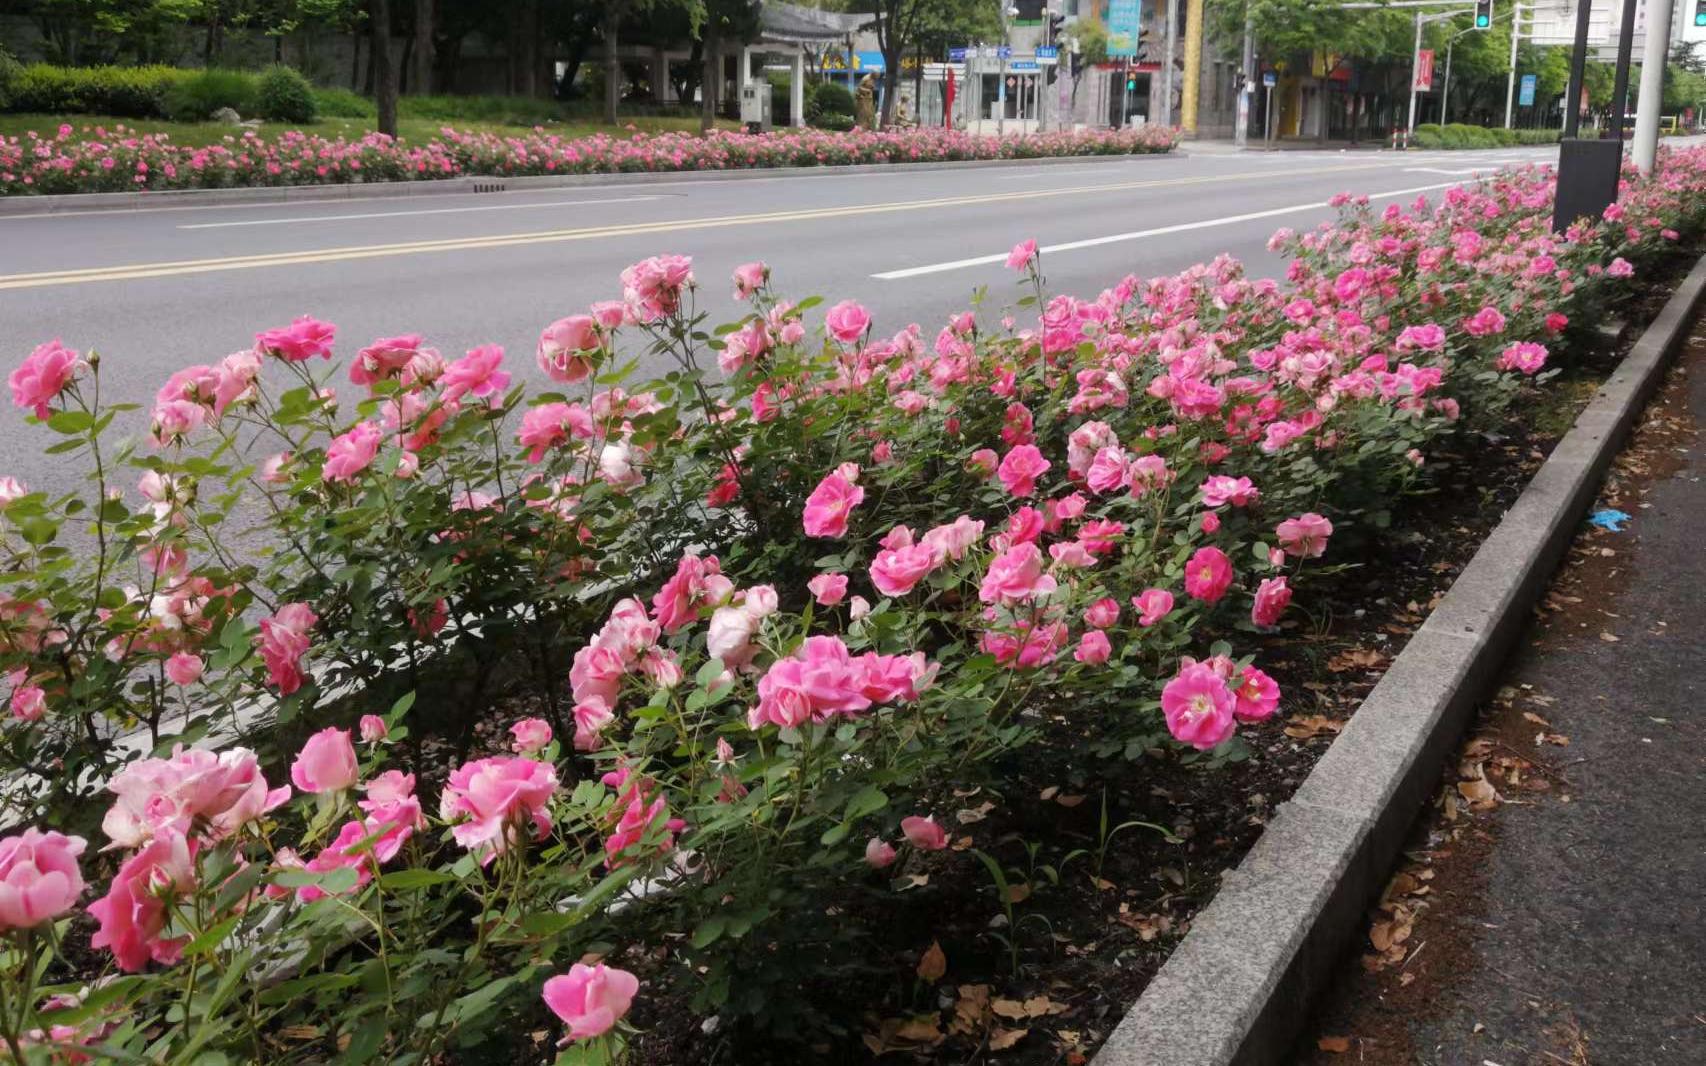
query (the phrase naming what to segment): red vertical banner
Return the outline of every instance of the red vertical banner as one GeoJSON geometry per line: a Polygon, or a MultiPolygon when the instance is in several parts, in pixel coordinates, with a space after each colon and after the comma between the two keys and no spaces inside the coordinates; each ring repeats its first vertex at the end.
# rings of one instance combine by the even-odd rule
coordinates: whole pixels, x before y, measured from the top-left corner
{"type": "Polygon", "coordinates": [[[1434,50],[1424,49],[1417,52],[1412,89],[1418,92],[1426,92],[1431,90],[1433,78],[1434,58],[1434,50]]]}

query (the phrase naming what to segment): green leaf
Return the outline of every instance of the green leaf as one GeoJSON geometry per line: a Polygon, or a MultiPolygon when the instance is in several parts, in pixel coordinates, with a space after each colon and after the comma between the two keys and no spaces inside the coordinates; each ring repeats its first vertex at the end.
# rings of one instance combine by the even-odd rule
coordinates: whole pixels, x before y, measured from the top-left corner
{"type": "Polygon", "coordinates": [[[881,790],[868,784],[848,800],[844,813],[847,820],[852,821],[881,810],[888,805],[889,797],[881,790]]]}
{"type": "Polygon", "coordinates": [[[723,935],[726,927],[726,919],[719,915],[713,915],[701,923],[695,930],[691,939],[692,946],[697,949],[703,949],[713,943],[723,935]]]}
{"type": "Polygon", "coordinates": [[[352,868],[340,868],[332,871],[316,872],[305,870],[283,870],[273,874],[272,882],[279,887],[294,889],[308,887],[317,887],[330,895],[339,895],[355,887],[359,879],[358,872],[352,868]]]}
{"type": "Polygon", "coordinates": [[[52,414],[47,421],[48,427],[55,432],[66,435],[74,435],[84,433],[95,423],[93,417],[86,412],[75,410],[67,410],[52,414]]]}
{"type": "Polygon", "coordinates": [[[209,952],[224,942],[241,919],[241,915],[234,915],[203,931],[184,946],[183,953],[189,957],[209,952]]]}
{"type": "Polygon", "coordinates": [[[456,880],[455,876],[442,871],[418,868],[395,871],[383,874],[378,881],[383,889],[395,891],[408,891],[417,890],[456,880]]]}

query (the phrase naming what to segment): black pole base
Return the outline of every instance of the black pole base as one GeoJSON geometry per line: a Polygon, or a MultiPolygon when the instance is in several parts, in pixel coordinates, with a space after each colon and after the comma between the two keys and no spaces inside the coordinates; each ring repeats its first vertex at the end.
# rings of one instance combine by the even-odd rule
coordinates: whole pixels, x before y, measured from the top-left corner
{"type": "Polygon", "coordinates": [[[1616,201],[1623,146],[1621,140],[1605,140],[1573,138],[1561,140],[1558,178],[1553,227],[1560,234],[1580,218],[1599,220],[1606,207],[1616,201]]]}

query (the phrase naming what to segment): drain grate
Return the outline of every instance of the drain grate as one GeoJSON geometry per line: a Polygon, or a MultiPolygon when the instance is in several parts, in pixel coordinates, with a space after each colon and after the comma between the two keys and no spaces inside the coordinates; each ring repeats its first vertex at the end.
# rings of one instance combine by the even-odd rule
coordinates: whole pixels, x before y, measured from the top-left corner
{"type": "Polygon", "coordinates": [[[478,193],[485,193],[504,192],[506,187],[504,183],[500,182],[475,182],[473,185],[473,192],[478,193]]]}

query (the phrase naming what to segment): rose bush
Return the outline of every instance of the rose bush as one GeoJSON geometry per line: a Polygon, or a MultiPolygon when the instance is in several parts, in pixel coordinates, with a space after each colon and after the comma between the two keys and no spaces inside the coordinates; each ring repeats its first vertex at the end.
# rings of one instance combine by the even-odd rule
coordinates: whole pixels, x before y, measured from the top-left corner
{"type": "Polygon", "coordinates": [[[998,139],[934,128],[836,133],[814,130],[750,134],[715,131],[705,136],[677,133],[560,137],[541,128],[516,136],[461,132],[446,126],[435,139],[417,145],[375,133],[353,140],[292,131],[270,141],[251,132],[197,148],[173,144],[167,134],[145,134],[120,126],[77,130],[65,123],[51,136],[0,137],[0,195],[44,194],[137,190],[338,184],[358,182],[431,180],[463,176],[519,176],[713,170],[1136,154],[1171,151],[1176,133],[1155,125],[1129,130],[1060,131],[998,139]]]}
{"type": "Polygon", "coordinates": [[[1378,213],[1351,199],[1338,222],[1274,241],[1293,255],[1284,281],[1252,280],[1229,258],[1149,281],[1127,277],[1092,300],[1048,294],[1034,248],[1014,254],[1029,294],[999,323],[956,314],[932,336],[915,326],[882,336],[861,307],[785,301],[760,263],[736,271],[739,320],[711,328],[688,260],[662,255],[624,271],[620,296],[545,327],[535,357],[553,386],[529,398],[492,345],[449,359],[413,335],[376,340],[339,368],[335,327],[309,318],[257,334],[252,348],[175,373],[154,398],[146,441],[113,443],[99,357],[51,341],[11,375],[14,403],[91,471],[88,490],[45,492],[4,482],[0,663],[10,686],[8,811],[23,831],[0,842],[0,1034],[14,1057],[78,1054],[420,1062],[463,1050],[525,1056],[513,1041],[554,1013],[575,1062],[620,1057],[629,1007],[664,995],[708,1018],[798,1027],[783,989],[846,960],[839,900],[884,897],[888,876],[941,863],[954,789],[983,784],[1039,730],[1039,709],[1095,718],[1084,758],[1174,758],[1212,767],[1241,755],[1240,725],[1274,716],[1284,695],[1258,662],[1262,632],[1308,606],[1313,578],[1346,538],[1367,538],[1402,494],[1426,487],[1428,450],[1514,404],[1568,355],[1568,319],[1591,319],[1706,221],[1706,150],[1668,153],[1652,180],[1630,178],[1606,218],[1551,233],[1551,175],[1523,170],[1378,213]],[[627,382],[622,359],[642,353],[673,368],[644,385],[627,382]],[[482,715],[503,719],[486,744],[474,727],[482,715]],[[247,521],[265,534],[250,544],[229,530],[247,521]]]}

